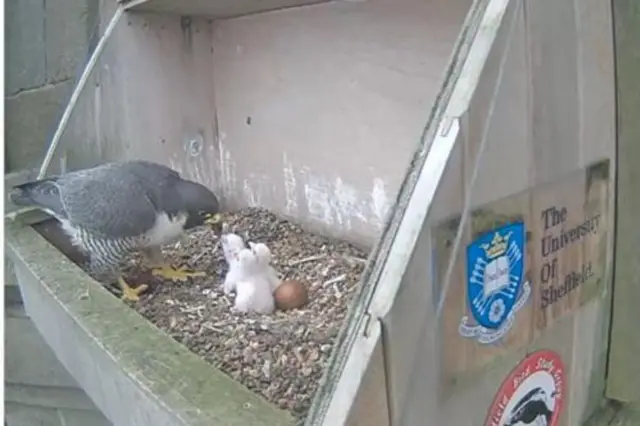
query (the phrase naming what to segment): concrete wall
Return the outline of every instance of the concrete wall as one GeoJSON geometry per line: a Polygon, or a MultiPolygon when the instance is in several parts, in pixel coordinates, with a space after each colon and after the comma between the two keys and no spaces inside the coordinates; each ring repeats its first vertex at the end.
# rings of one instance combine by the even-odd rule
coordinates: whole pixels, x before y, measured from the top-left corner
{"type": "Polygon", "coordinates": [[[77,385],[75,381],[59,362],[45,342],[24,310],[19,290],[10,267],[8,268],[5,286],[5,419],[6,426],[106,426],[110,424],[85,393],[77,385]]]}
{"type": "MultiPolygon", "coordinates": [[[[98,0],[13,0],[6,3],[6,44],[5,95],[6,117],[5,172],[38,166],[62,111],[94,41],[98,14],[98,0]]],[[[7,426],[59,426],[105,426],[109,424],[54,356],[24,311],[19,291],[12,273],[7,271],[5,282],[6,303],[5,310],[6,331],[5,336],[6,357],[5,372],[5,421],[7,426]]]]}
{"type": "Polygon", "coordinates": [[[72,89],[93,44],[98,23],[98,0],[11,0],[6,3],[6,54],[5,87],[6,123],[5,167],[8,172],[39,164],[72,89]]]}
{"type": "MultiPolygon", "coordinates": [[[[109,426],[110,424],[72,377],[57,359],[25,311],[21,294],[14,271],[14,266],[9,258],[5,258],[5,275],[4,280],[5,304],[5,426],[109,426]]],[[[26,177],[25,171],[5,174],[5,185],[10,186],[24,181],[26,177]]],[[[10,211],[13,207],[4,198],[10,211]]]]}

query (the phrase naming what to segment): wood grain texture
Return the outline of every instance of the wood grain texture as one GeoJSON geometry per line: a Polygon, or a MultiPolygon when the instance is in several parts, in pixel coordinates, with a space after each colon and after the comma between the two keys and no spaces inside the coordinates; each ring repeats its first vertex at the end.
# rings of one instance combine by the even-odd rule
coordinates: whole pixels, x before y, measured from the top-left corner
{"type": "MultiPolygon", "coordinates": [[[[432,225],[432,245],[435,251],[434,285],[441,287],[445,279],[445,270],[452,256],[455,262],[440,328],[440,424],[475,424],[472,415],[458,412],[455,407],[463,405],[480,416],[482,401],[479,392],[492,392],[505,374],[505,366],[516,362],[519,355],[541,347],[559,352],[566,365],[568,388],[560,426],[577,425],[592,413],[603,394],[611,270],[615,163],[614,106],[612,70],[611,16],[605,5],[591,0],[581,2],[544,0],[536,2],[525,2],[512,31],[503,23],[462,121],[462,168],[455,171],[457,147],[442,185],[451,191],[462,186],[462,197],[440,195],[429,220],[432,225]],[[518,313],[512,329],[498,345],[482,345],[461,338],[458,329],[461,317],[467,313],[465,248],[476,235],[493,227],[517,219],[525,220],[531,235],[527,249],[527,276],[533,286],[530,299],[518,313]],[[540,283],[542,236],[559,235],[590,220],[598,216],[598,229],[558,254],[556,276],[544,286],[540,283]],[[554,304],[541,309],[542,292],[551,285],[562,286],[568,276],[590,262],[592,277],[565,294],[554,304]],[[469,196],[473,213],[462,230],[460,245],[456,253],[452,247],[458,227],[456,218],[446,219],[463,209],[465,196],[469,196]],[[567,207],[565,223],[545,230],[541,211],[551,206],[567,207]],[[589,166],[609,158],[608,167],[589,170],[589,166]],[[469,186],[477,165],[479,169],[474,186],[469,186]]],[[[412,294],[411,303],[419,299],[428,302],[427,296],[412,294]]],[[[403,396],[414,401],[409,390],[403,396]]],[[[393,377],[395,386],[402,382],[393,377]]]]}
{"type": "Polygon", "coordinates": [[[238,17],[245,15],[258,13],[325,2],[330,0],[214,0],[130,0],[122,3],[125,3],[126,10],[138,11],[168,13],[179,15],[198,16],[204,16],[219,19],[238,17]]]}
{"type": "Polygon", "coordinates": [[[459,220],[444,221],[443,226],[434,230],[434,244],[436,248],[437,282],[443,283],[450,256],[456,256],[451,285],[447,295],[443,320],[442,347],[444,395],[450,394],[455,387],[463,386],[476,379],[483,368],[514,350],[532,342],[564,316],[572,314],[594,299],[604,294],[607,266],[607,245],[610,235],[606,227],[609,222],[608,161],[571,173],[563,178],[484,205],[473,212],[469,225],[458,252],[454,255],[452,247],[459,220]],[[478,236],[495,228],[516,221],[524,221],[527,232],[525,279],[531,286],[532,291],[526,304],[518,311],[513,327],[497,345],[479,344],[473,339],[461,339],[458,329],[461,319],[465,315],[472,319],[467,298],[467,282],[466,247],[478,236]],[[574,237],[577,232],[570,231],[585,224],[594,224],[593,231],[554,252],[543,256],[543,248],[550,250],[550,237],[556,243],[567,231],[574,237]],[[545,220],[540,213],[551,206],[566,210],[565,221],[545,230],[545,220]],[[555,275],[544,283],[541,278],[543,267],[548,271],[555,270],[555,275]],[[586,267],[589,277],[583,282],[578,280],[577,275],[583,273],[586,267]],[[594,174],[593,169],[600,170],[600,174],[594,174]]]}
{"type": "Polygon", "coordinates": [[[640,322],[640,283],[638,278],[640,274],[640,258],[637,253],[640,242],[640,229],[637,224],[640,207],[640,168],[636,165],[640,155],[640,87],[637,82],[640,71],[640,6],[636,0],[614,0],[617,79],[618,162],[618,192],[615,269],[615,281],[613,297],[613,311],[606,394],[610,398],[622,401],[637,400],[640,393],[640,364],[637,359],[640,352],[640,334],[637,329],[640,322]]]}
{"type": "Polygon", "coordinates": [[[303,221],[321,232],[367,245],[373,244],[397,193],[441,86],[454,43],[472,2],[468,0],[370,0],[365,2],[335,2],[216,22],[214,34],[214,73],[223,193],[230,206],[258,204],[303,221]]]}
{"type": "Polygon", "coordinates": [[[384,356],[382,339],[379,339],[377,344],[371,357],[360,388],[353,404],[345,426],[389,426],[389,413],[387,401],[387,391],[386,374],[384,366],[384,356]]]}

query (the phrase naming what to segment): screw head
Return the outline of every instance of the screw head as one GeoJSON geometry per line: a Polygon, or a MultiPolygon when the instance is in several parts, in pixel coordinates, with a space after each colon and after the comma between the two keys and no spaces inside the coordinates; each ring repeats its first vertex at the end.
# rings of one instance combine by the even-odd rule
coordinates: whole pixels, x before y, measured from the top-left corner
{"type": "Polygon", "coordinates": [[[195,137],[188,138],[186,144],[185,149],[188,155],[193,157],[197,156],[202,152],[203,148],[203,138],[199,135],[195,137]]]}

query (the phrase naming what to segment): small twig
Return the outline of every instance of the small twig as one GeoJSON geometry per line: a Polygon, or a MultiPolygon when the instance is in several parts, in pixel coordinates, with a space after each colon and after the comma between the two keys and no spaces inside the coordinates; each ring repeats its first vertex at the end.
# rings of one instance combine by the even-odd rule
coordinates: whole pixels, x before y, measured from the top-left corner
{"type": "Polygon", "coordinates": [[[200,252],[202,253],[198,253],[190,259],[192,264],[197,264],[200,259],[207,253],[205,252],[200,252]]]}
{"type": "Polygon", "coordinates": [[[304,258],[289,262],[289,266],[296,266],[300,264],[309,262],[322,259],[326,257],[327,255],[325,254],[321,254],[323,255],[317,255],[304,258]]]}
{"type": "Polygon", "coordinates": [[[182,309],[181,310],[186,313],[199,313],[200,311],[205,309],[205,306],[203,305],[199,305],[201,306],[190,307],[182,309]]]}
{"type": "Polygon", "coordinates": [[[364,263],[368,262],[367,261],[366,259],[354,256],[348,255],[344,255],[343,257],[345,260],[357,262],[364,263]]]}
{"type": "Polygon", "coordinates": [[[201,327],[200,334],[202,329],[206,329],[217,332],[221,332],[223,330],[221,329],[216,327],[206,322],[202,324],[201,323],[201,327]]]}
{"type": "Polygon", "coordinates": [[[334,283],[333,286],[334,291],[335,295],[338,299],[342,298],[342,293],[338,287],[336,283],[334,283]]]}
{"type": "Polygon", "coordinates": [[[327,286],[335,284],[340,282],[345,281],[347,275],[345,274],[343,274],[339,276],[324,282],[323,285],[323,286],[327,286]]]}

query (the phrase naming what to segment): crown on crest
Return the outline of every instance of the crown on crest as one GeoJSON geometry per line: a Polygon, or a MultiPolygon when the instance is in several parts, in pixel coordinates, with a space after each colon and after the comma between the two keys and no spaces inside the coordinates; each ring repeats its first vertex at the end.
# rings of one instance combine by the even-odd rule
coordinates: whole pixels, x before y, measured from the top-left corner
{"type": "Polygon", "coordinates": [[[488,259],[492,259],[499,256],[503,255],[506,251],[508,246],[509,239],[511,235],[511,231],[507,233],[502,237],[499,232],[495,232],[494,236],[490,244],[482,244],[481,247],[485,252],[488,259]]]}

